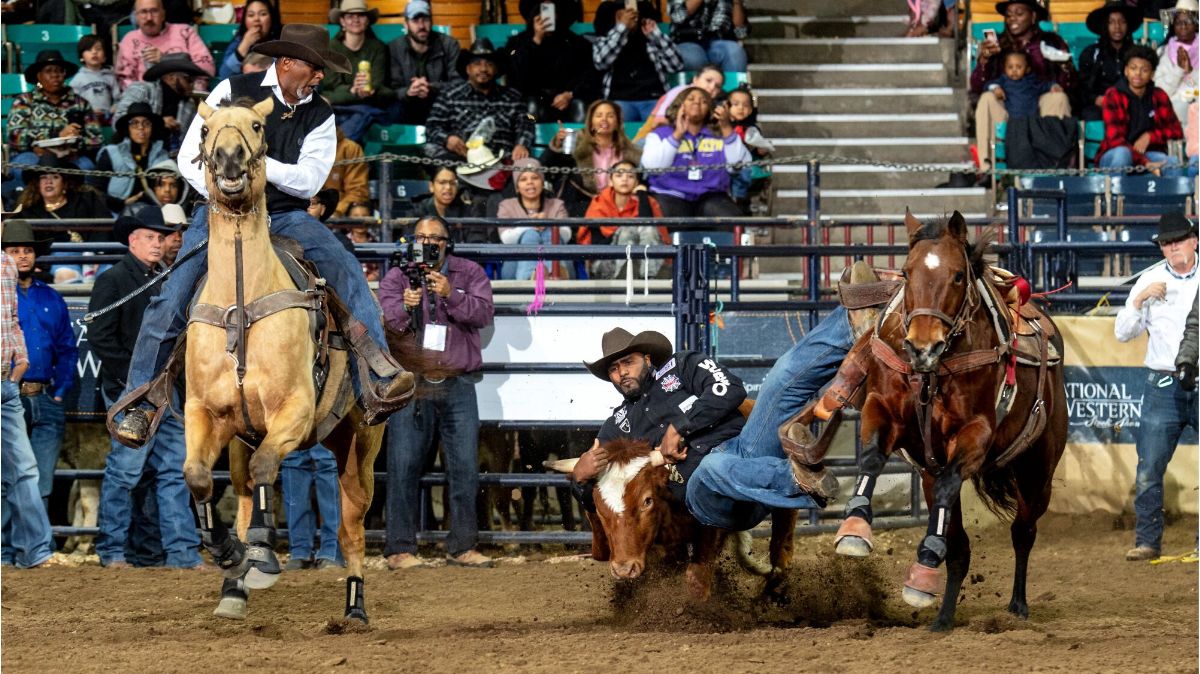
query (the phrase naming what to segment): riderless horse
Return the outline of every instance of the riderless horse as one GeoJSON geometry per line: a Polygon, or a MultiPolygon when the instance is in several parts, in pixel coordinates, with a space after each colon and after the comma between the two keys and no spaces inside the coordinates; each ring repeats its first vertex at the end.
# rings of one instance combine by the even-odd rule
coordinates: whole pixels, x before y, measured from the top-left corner
{"type": "Polygon", "coordinates": [[[860,557],[871,553],[871,494],[888,455],[899,449],[922,471],[924,492],[929,511],[928,529],[904,583],[903,599],[917,608],[932,605],[942,584],[938,568],[944,560],[948,569],[942,606],[931,628],[938,630],[952,629],[959,592],[970,563],[970,542],[963,525],[959,493],[964,480],[972,480],[986,505],[999,515],[1012,516],[1011,535],[1016,557],[1014,585],[1008,611],[1027,618],[1026,581],[1028,558],[1036,536],[1036,524],[1050,502],[1052,479],[1067,438],[1067,412],[1061,360],[1062,342],[1051,319],[1027,303],[1014,315],[1002,298],[1005,280],[983,262],[986,244],[968,244],[965,220],[956,211],[948,222],[922,224],[910,214],[905,217],[910,249],[899,290],[881,313],[874,329],[858,342],[846,361],[866,369],[866,397],[862,406],[859,472],[836,543],[838,554],[860,557]]]}
{"type": "Polygon", "coordinates": [[[275,103],[271,97],[251,107],[234,103],[215,110],[201,102],[199,113],[204,120],[199,160],[204,166],[209,196],[208,276],[191,311],[186,338],[185,477],[196,504],[204,544],[225,574],[218,616],[243,619],[249,590],[269,588],[279,578],[272,507],[272,489],[280,462],[288,453],[321,442],[337,456],[341,498],[339,541],[348,566],[345,618],[367,623],[363,592],[365,543],[363,519],[373,497],[373,464],[380,446],[383,426],[364,426],[350,386],[347,353],[327,304],[337,301],[319,278],[305,272],[292,254],[272,246],[265,195],[266,180],[264,124],[275,103]],[[212,503],[212,467],[225,446],[229,446],[231,478],[238,497],[237,539],[230,535],[212,503]]]}

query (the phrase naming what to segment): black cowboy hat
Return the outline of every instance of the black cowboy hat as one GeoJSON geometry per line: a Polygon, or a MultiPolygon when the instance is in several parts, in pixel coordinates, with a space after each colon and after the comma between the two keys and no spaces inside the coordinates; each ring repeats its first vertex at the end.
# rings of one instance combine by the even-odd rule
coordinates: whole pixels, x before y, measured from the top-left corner
{"type": "Polygon", "coordinates": [[[674,351],[669,339],[661,333],[654,331],[644,331],[635,336],[619,327],[605,333],[602,338],[602,357],[593,362],[584,361],[584,365],[594,376],[609,382],[608,368],[612,361],[633,352],[645,353],[650,357],[652,365],[659,367],[668,360],[674,351]]]}
{"type": "Polygon", "coordinates": [[[1128,27],[1127,37],[1130,37],[1142,22],[1142,10],[1125,4],[1124,0],[1107,0],[1104,5],[1090,12],[1086,18],[1086,26],[1090,31],[1103,39],[1107,39],[1107,25],[1110,15],[1114,13],[1120,13],[1125,17],[1128,27]]]}
{"type": "Polygon", "coordinates": [[[149,82],[156,81],[168,73],[182,73],[197,77],[211,77],[210,73],[197,66],[192,60],[189,54],[182,52],[163,54],[160,61],[148,69],[143,76],[143,80],[149,82]]]}
{"type": "Polygon", "coordinates": [[[321,222],[326,222],[335,212],[340,199],[339,191],[335,188],[328,188],[318,192],[315,196],[322,204],[324,207],[323,215],[319,218],[321,222]]]}
{"type": "Polygon", "coordinates": [[[458,58],[457,67],[459,74],[465,77],[467,65],[481,59],[490,61],[495,65],[497,79],[503,74],[504,66],[503,54],[495,49],[489,38],[480,38],[475,41],[468,50],[461,51],[458,58]]]}
{"type": "Polygon", "coordinates": [[[1161,216],[1158,225],[1158,231],[1151,237],[1151,241],[1158,243],[1169,243],[1197,235],[1197,224],[1180,213],[1169,213],[1161,216]]]}
{"type": "Polygon", "coordinates": [[[135,216],[124,215],[118,218],[112,230],[113,241],[128,246],[128,238],[133,231],[143,228],[166,234],[170,234],[181,229],[180,225],[170,225],[165,222],[161,208],[149,205],[138,210],[135,216]]]}
{"type": "Polygon", "coordinates": [[[79,70],[79,66],[64,59],[64,58],[59,50],[50,49],[38,52],[35,61],[24,70],[24,76],[26,81],[31,84],[37,84],[37,77],[41,70],[47,66],[56,65],[63,67],[65,71],[65,77],[70,78],[79,70]]]}
{"type": "Polygon", "coordinates": [[[58,173],[62,174],[64,179],[76,181],[80,180],[82,176],[75,174],[63,174],[62,169],[76,169],[79,167],[69,161],[49,153],[40,156],[36,166],[24,169],[23,174],[24,182],[31,183],[40,178],[40,174],[44,173],[51,174],[58,173]]]}
{"type": "Polygon", "coordinates": [[[288,24],[283,27],[279,39],[256,44],[251,51],[277,58],[284,57],[299,59],[320,68],[344,74],[352,73],[350,61],[343,55],[331,50],[329,34],[324,26],[305,24],[288,24]]]}
{"type": "Polygon", "coordinates": [[[138,102],[132,104],[121,117],[116,120],[113,126],[115,130],[113,141],[118,142],[128,137],[128,131],[129,123],[136,117],[144,117],[150,120],[152,124],[151,140],[160,140],[166,138],[166,128],[162,117],[156,113],[148,103],[138,102]]]}
{"type": "Polygon", "coordinates": [[[1048,21],[1050,15],[1045,0],[1004,0],[995,5],[996,12],[1003,16],[1010,5],[1023,5],[1034,11],[1038,21],[1048,21]]]}
{"type": "Polygon", "coordinates": [[[12,219],[3,223],[3,231],[0,235],[0,248],[6,248],[12,246],[29,246],[33,248],[37,257],[48,255],[53,238],[40,239],[35,238],[32,227],[27,221],[20,219],[12,219]]]}

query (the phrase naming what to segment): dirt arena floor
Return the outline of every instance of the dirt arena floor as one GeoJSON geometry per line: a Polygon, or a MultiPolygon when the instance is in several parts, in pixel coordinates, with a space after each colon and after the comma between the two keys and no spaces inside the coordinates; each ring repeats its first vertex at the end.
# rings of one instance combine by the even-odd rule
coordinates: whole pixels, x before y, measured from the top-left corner
{"type": "MultiPolygon", "coordinates": [[[[866,561],[835,559],[830,535],[799,538],[795,568],[783,602],[758,599],[758,583],[736,570],[723,571],[720,598],[703,607],[687,604],[679,577],[654,577],[629,590],[615,588],[606,566],[578,556],[535,553],[509,557],[492,570],[432,568],[392,573],[377,569],[368,574],[366,589],[371,628],[346,631],[339,623],[344,599],[343,575],[335,570],[287,573],[275,587],[252,595],[248,620],[237,622],[211,617],[221,583],[216,573],[152,569],[109,571],[94,565],[3,572],[0,623],[0,662],[5,672],[256,670],[260,671],[589,672],[692,670],[721,673],[759,671],[879,672],[907,670],[950,671],[1197,672],[1197,564],[1176,562],[1153,565],[1122,560],[1132,535],[1110,516],[1076,517],[1048,516],[1031,560],[1029,621],[1006,614],[1013,561],[1006,528],[996,524],[973,532],[972,574],[961,595],[957,630],[947,635],[926,631],[933,609],[916,613],[899,600],[899,584],[922,532],[914,529],[880,533],[874,558],[866,561]]],[[[1194,517],[1172,523],[1167,532],[1165,553],[1182,555],[1195,547],[1197,523],[1194,517]]]]}

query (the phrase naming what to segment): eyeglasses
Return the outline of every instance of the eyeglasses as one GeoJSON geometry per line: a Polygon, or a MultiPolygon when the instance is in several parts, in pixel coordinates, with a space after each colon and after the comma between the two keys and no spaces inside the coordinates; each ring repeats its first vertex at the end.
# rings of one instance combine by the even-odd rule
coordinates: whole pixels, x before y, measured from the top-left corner
{"type": "Polygon", "coordinates": [[[150,120],[144,119],[137,119],[129,121],[128,125],[131,128],[152,128],[153,124],[150,120]]]}
{"type": "Polygon", "coordinates": [[[447,237],[440,236],[420,235],[414,235],[414,240],[419,243],[441,243],[450,241],[447,237]]]}
{"type": "Polygon", "coordinates": [[[146,8],[137,11],[136,14],[139,15],[155,15],[163,13],[163,10],[159,8],[146,8]]]}

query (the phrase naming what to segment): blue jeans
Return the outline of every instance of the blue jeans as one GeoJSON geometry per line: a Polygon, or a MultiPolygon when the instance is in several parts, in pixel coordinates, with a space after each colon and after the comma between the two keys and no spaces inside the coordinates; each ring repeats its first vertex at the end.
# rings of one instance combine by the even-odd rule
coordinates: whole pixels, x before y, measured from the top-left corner
{"type": "Polygon", "coordinates": [[[621,110],[623,122],[644,122],[649,118],[658,100],[621,100],[615,101],[621,110]]]}
{"type": "Polygon", "coordinates": [[[1194,180],[1200,173],[1200,156],[1193,156],[1189,158],[1186,168],[1186,176],[1194,180]]]}
{"type": "MultiPolygon", "coordinates": [[[[510,260],[502,263],[501,270],[501,279],[508,280],[528,280],[532,278],[537,266],[537,260],[510,260]]],[[[521,234],[518,243],[520,245],[538,246],[551,245],[552,233],[550,226],[539,231],[533,227],[521,234]]],[[[551,262],[542,262],[549,274],[551,262]]]]}
{"type": "Polygon", "coordinates": [[[147,466],[155,472],[154,492],[158,513],[158,525],[166,566],[186,568],[201,564],[198,548],[200,541],[190,504],[191,496],[184,480],[182,469],[186,454],[183,426],[173,413],[167,411],[154,438],[142,449],[131,449],[115,441],[107,458],[101,490],[98,518],[99,534],[96,540],[96,550],[103,565],[126,560],[126,546],[134,516],[134,491],[142,480],[147,466]]]}
{"type": "Polygon", "coordinates": [[[716,64],[723,72],[746,72],[748,63],[747,53],[737,41],[716,39],[704,39],[698,42],[686,42],[675,45],[684,62],[684,69],[690,71],[698,71],[709,63],[716,64]]]}
{"type": "Polygon", "coordinates": [[[1185,426],[1196,428],[1198,412],[1198,391],[1184,391],[1172,374],[1151,371],[1147,375],[1143,392],[1141,420],[1136,445],[1138,460],[1135,481],[1134,509],[1136,514],[1135,545],[1160,550],[1163,528],[1163,482],[1165,473],[1185,426]]]}
{"type": "MultiPolygon", "coordinates": [[[[1110,168],[1129,167],[1133,166],[1133,157],[1131,149],[1127,146],[1121,146],[1110,149],[1101,156],[1098,163],[1101,168],[1110,168]]],[[[1175,177],[1184,175],[1184,171],[1176,158],[1161,152],[1148,151],[1144,154],[1149,162],[1166,162],[1161,171],[1164,177],[1175,177]]]]}
{"type": "MultiPolygon", "coordinates": [[[[386,352],[387,348],[379,305],[367,284],[360,264],[337,240],[326,226],[302,210],[271,214],[271,233],[296,239],[303,246],[306,258],[317,265],[322,275],[334,289],[355,317],[364,324],[370,337],[386,352]]],[[[176,269],[165,283],[160,293],[152,298],[143,316],[142,326],[132,356],[125,393],[148,382],[163,368],[176,340],[187,325],[186,311],[197,284],[207,270],[207,254],[202,252],[176,269]]],[[[202,206],[195,211],[191,225],[185,233],[180,255],[185,254],[208,239],[207,206],[202,206]]],[[[361,393],[356,368],[351,367],[356,392],[361,393]]]]}
{"type": "Polygon", "coordinates": [[[361,144],[370,126],[377,124],[387,124],[390,118],[388,111],[367,104],[353,104],[351,105],[337,105],[333,106],[338,127],[342,130],[344,136],[361,144]]]}
{"type": "Polygon", "coordinates": [[[690,511],[703,524],[734,530],[745,530],[757,525],[772,508],[812,509],[817,505],[796,483],[778,437],[778,428],[803,408],[834,376],[853,343],[846,310],[839,306],[777,361],[764,380],[752,412],[739,435],[723,443],[705,456],[688,482],[686,500],[690,511]]]}
{"type": "Polygon", "coordinates": [[[0,528],[3,532],[0,560],[5,564],[13,564],[22,568],[37,566],[50,558],[53,548],[51,528],[43,502],[38,490],[38,467],[26,430],[23,407],[19,395],[19,385],[5,378],[0,393],[0,485],[0,528]]]}
{"type": "Polygon", "coordinates": [[[479,417],[474,375],[450,377],[436,385],[420,380],[412,403],[390,416],[388,439],[388,473],[386,513],[387,537],[384,555],[416,552],[419,521],[419,480],[435,437],[440,437],[450,498],[450,526],[445,548],[452,557],[473,550],[477,542],[476,498],[479,490],[478,475],[478,445],[479,417]]]}
{"type": "Polygon", "coordinates": [[[65,415],[63,402],[55,400],[47,390],[37,395],[29,397],[22,396],[21,401],[24,407],[33,452],[36,457],[39,475],[39,492],[48,510],[48,500],[53,484],[53,474],[56,467],[65,431],[65,415]]]}
{"type": "Polygon", "coordinates": [[[315,486],[318,509],[320,514],[319,545],[315,558],[343,563],[337,538],[340,521],[340,493],[336,459],[333,452],[319,444],[305,450],[297,450],[288,454],[280,463],[280,477],[288,530],[289,550],[292,558],[312,560],[317,516],[312,507],[312,492],[315,486]]]}

